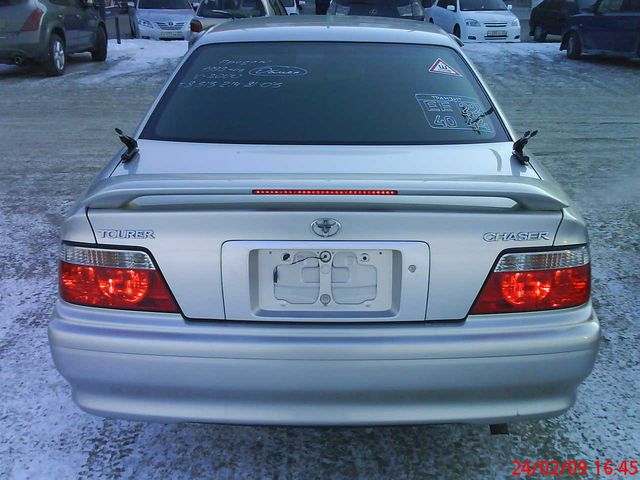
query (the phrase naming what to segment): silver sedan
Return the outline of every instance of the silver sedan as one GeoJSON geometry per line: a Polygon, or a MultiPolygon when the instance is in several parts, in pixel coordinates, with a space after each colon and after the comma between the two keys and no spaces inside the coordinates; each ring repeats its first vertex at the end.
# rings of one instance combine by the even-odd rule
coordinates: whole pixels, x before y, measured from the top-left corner
{"type": "Polygon", "coordinates": [[[465,422],[496,424],[560,415],[572,406],[579,385],[593,369],[601,331],[590,298],[590,260],[586,227],[571,201],[540,164],[522,149],[532,134],[519,139],[455,40],[432,25],[396,20],[300,17],[295,20],[257,19],[228,22],[206,33],[179,65],[132,137],[121,136],[127,146],[107,165],[63,224],[60,260],[60,294],[48,333],[55,366],[73,387],[73,399],[85,411],[102,416],[165,422],[184,421],[255,424],[354,425],[465,422]]]}

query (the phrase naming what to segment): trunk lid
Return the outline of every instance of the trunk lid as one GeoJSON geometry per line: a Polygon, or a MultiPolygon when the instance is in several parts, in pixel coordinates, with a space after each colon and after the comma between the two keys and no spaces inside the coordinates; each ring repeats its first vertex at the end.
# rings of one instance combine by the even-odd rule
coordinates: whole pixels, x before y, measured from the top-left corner
{"type": "Polygon", "coordinates": [[[151,251],[186,317],[197,319],[334,322],[355,321],[459,320],[465,317],[500,252],[506,248],[551,246],[567,199],[554,184],[541,180],[533,169],[511,159],[510,144],[443,146],[341,147],[209,145],[140,141],[141,159],[119,165],[110,176],[91,187],[84,201],[98,244],[141,246],[151,251]],[[396,195],[255,195],[253,189],[380,189],[397,191],[396,195]],[[503,240],[494,233],[535,233],[524,239],[503,240]],[[329,237],[322,236],[322,222],[329,222],[329,237]]]}

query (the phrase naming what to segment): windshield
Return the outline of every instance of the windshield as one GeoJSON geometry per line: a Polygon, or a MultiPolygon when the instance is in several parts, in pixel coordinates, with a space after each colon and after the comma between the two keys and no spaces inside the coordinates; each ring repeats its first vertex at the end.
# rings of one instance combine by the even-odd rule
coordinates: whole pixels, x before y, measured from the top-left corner
{"type": "Polygon", "coordinates": [[[354,144],[363,145],[386,144],[440,144],[508,141],[508,136],[478,81],[463,59],[455,50],[445,47],[400,44],[285,42],[258,42],[218,45],[204,45],[196,49],[174,78],[144,127],[141,139],[218,143],[265,144],[354,144]]]}
{"type": "Polygon", "coordinates": [[[186,0],[139,0],[137,9],[192,9],[190,3],[186,0]]]}
{"type": "Polygon", "coordinates": [[[503,0],[460,0],[460,7],[462,11],[483,11],[485,10],[496,11],[509,10],[503,0]]]}
{"type": "Polygon", "coordinates": [[[261,0],[203,0],[196,14],[202,17],[225,17],[224,13],[219,12],[226,12],[231,16],[236,18],[257,17],[265,15],[265,10],[261,0]]]}

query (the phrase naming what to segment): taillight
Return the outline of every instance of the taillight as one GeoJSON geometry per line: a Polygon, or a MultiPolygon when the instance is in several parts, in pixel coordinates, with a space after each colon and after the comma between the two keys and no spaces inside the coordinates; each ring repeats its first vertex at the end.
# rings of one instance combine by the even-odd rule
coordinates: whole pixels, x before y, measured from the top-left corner
{"type": "Polygon", "coordinates": [[[203,27],[201,22],[195,19],[192,19],[190,23],[190,31],[194,33],[198,33],[203,31],[203,27]]]}
{"type": "Polygon", "coordinates": [[[140,251],[88,248],[63,244],[61,248],[59,278],[60,295],[63,300],[75,304],[98,307],[163,312],[180,312],[164,280],[147,253],[140,251]]]}
{"type": "Polygon", "coordinates": [[[22,32],[33,31],[37,31],[40,25],[40,21],[43,14],[43,10],[36,8],[28,17],[23,25],[20,30],[22,32]]]}
{"type": "Polygon", "coordinates": [[[590,296],[590,260],[588,248],[585,246],[576,248],[543,252],[508,253],[503,255],[487,280],[469,314],[505,313],[559,309],[581,305],[587,302],[590,296]]]}

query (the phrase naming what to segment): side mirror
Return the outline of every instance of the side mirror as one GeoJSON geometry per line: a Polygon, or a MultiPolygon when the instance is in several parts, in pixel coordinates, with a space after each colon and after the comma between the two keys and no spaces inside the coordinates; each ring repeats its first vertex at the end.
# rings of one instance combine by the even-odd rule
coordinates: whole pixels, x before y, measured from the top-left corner
{"type": "Polygon", "coordinates": [[[447,5],[446,9],[450,11],[455,12],[456,10],[456,9],[455,5],[447,5]]]}
{"type": "Polygon", "coordinates": [[[512,10],[513,6],[512,4],[508,4],[507,7],[508,10],[512,10]]]}

